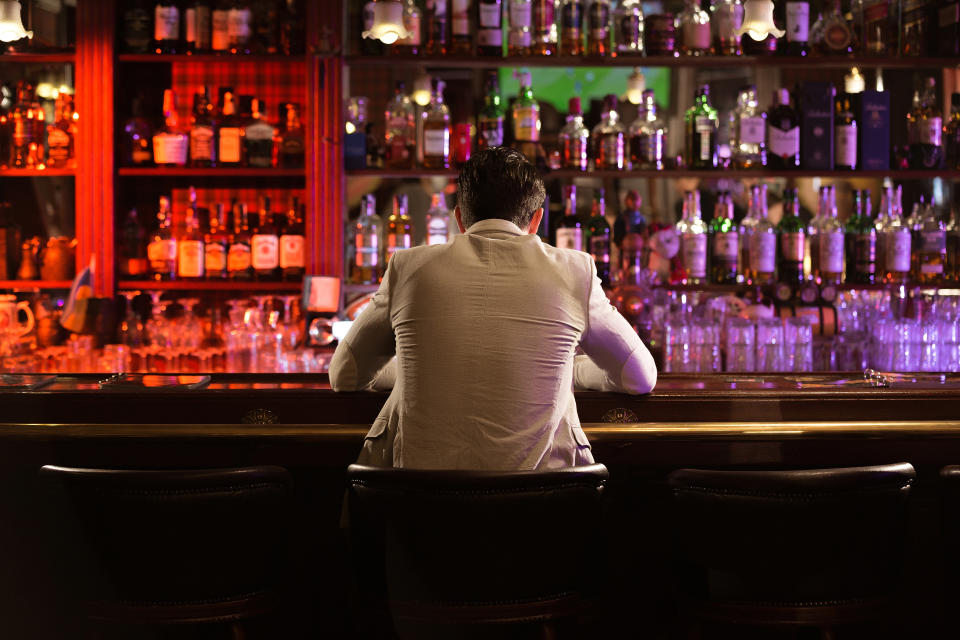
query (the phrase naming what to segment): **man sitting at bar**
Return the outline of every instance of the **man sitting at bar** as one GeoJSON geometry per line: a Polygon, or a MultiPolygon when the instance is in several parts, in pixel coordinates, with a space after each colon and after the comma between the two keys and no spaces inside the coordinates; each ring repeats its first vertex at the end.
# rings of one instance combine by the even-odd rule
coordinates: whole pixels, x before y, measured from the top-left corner
{"type": "Polygon", "coordinates": [[[542,242],[536,234],[542,218],[545,189],[537,169],[517,150],[501,147],[482,150],[469,160],[458,177],[455,215],[461,234],[445,245],[421,246],[393,254],[378,291],[337,348],[329,367],[333,390],[393,389],[366,438],[358,462],[376,466],[443,469],[540,470],[593,463],[590,445],[579,423],[573,388],[639,394],[650,392],[656,383],[656,367],[647,348],[605,297],[591,256],[584,252],[557,248],[542,242]]]}

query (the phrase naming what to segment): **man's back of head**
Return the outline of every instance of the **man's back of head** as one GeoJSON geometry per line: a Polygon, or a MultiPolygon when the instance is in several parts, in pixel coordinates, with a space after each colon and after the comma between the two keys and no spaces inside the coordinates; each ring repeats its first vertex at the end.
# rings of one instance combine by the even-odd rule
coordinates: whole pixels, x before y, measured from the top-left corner
{"type": "Polygon", "coordinates": [[[545,197],[545,188],[538,170],[519,151],[506,147],[490,147],[479,151],[465,164],[457,180],[457,200],[463,225],[468,228],[478,221],[493,218],[506,219],[524,230],[528,227],[536,211],[542,207],[545,197]]]}

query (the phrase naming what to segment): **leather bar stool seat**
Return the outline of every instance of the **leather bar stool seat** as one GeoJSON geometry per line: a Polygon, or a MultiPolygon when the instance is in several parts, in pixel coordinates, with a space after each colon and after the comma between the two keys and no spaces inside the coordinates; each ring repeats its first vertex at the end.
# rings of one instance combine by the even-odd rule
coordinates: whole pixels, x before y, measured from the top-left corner
{"type": "Polygon", "coordinates": [[[912,466],[904,463],[869,467],[776,471],[676,470],[667,477],[672,496],[673,574],[681,608],[694,620],[758,626],[806,626],[819,628],[823,637],[829,637],[836,626],[890,619],[895,613],[903,573],[908,496],[916,475],[912,466]]]}
{"type": "Polygon", "coordinates": [[[401,638],[483,638],[548,637],[562,630],[569,637],[590,637],[583,628],[602,582],[602,569],[587,558],[599,543],[602,526],[602,491],[609,474],[602,464],[542,472],[439,471],[378,468],[356,465],[349,466],[347,504],[355,567],[363,599],[381,599],[392,615],[393,628],[401,638]]]}
{"type": "Polygon", "coordinates": [[[133,627],[188,628],[215,629],[210,623],[230,624],[235,638],[245,637],[242,622],[277,610],[287,580],[291,478],[285,469],[271,466],[204,470],[111,470],[44,466],[39,474],[48,496],[49,525],[67,602],[79,617],[89,619],[96,635],[133,627]]]}

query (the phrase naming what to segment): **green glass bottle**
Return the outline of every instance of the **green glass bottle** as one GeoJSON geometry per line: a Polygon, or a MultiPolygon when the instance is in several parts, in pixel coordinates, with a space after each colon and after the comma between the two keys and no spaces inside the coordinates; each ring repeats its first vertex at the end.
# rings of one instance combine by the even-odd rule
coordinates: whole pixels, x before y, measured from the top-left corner
{"type": "Polygon", "coordinates": [[[784,190],[784,214],[777,226],[779,257],[778,273],[780,282],[794,284],[804,280],[805,232],[806,226],[799,215],[800,205],[798,192],[796,188],[784,190]]]}
{"type": "Polygon", "coordinates": [[[875,284],[876,254],[876,229],[870,215],[870,203],[869,190],[856,190],[854,194],[854,211],[846,226],[845,235],[846,279],[848,283],[859,284],[875,284]]]}
{"type": "Polygon", "coordinates": [[[611,232],[609,224],[605,216],[605,194],[604,189],[600,188],[595,191],[591,216],[587,222],[587,241],[590,254],[593,256],[599,278],[602,284],[606,288],[610,286],[610,260],[611,232]]]}
{"type": "Polygon", "coordinates": [[[685,123],[685,134],[686,152],[684,157],[687,168],[697,170],[717,168],[717,135],[719,123],[718,111],[710,105],[710,86],[705,84],[700,87],[692,107],[686,111],[684,119],[685,123]]]}

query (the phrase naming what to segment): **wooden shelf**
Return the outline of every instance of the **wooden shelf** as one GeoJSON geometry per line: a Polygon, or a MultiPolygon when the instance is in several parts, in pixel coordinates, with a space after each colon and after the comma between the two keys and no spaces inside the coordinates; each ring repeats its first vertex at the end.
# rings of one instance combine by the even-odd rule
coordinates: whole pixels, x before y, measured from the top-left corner
{"type": "MultiPolygon", "coordinates": [[[[803,170],[789,171],[720,169],[716,170],[596,170],[580,171],[565,169],[545,171],[544,177],[558,179],[590,178],[601,179],[656,178],[669,179],[684,178],[719,179],[772,178],[810,178],[814,177],[847,179],[864,178],[882,179],[888,177],[894,180],[928,179],[938,177],[948,179],[960,180],[960,170],[899,170],[877,171],[847,171],[837,170],[829,171],[803,170]]],[[[347,177],[377,177],[387,179],[416,179],[424,177],[439,177],[456,178],[460,171],[456,169],[446,170],[431,170],[421,169],[405,170],[383,169],[346,170],[347,177]]]]}
{"type": "Polygon", "coordinates": [[[302,282],[268,282],[246,281],[165,281],[143,280],[119,280],[117,289],[124,290],[163,290],[186,291],[256,291],[297,292],[302,291],[302,282]]]}
{"type": "Polygon", "coordinates": [[[0,170],[0,177],[25,177],[29,178],[44,177],[71,177],[75,175],[75,169],[66,169],[46,168],[44,169],[6,169],[0,170]]]}
{"type": "Polygon", "coordinates": [[[127,167],[118,169],[118,175],[122,177],[134,176],[141,177],[167,178],[176,177],[209,178],[235,178],[239,177],[250,178],[305,178],[306,174],[305,169],[256,168],[220,168],[216,167],[208,168],[173,167],[127,167]]]}
{"type": "Polygon", "coordinates": [[[146,54],[119,54],[118,58],[120,62],[141,63],[172,63],[176,62],[219,63],[223,62],[238,63],[297,62],[305,62],[306,59],[304,55],[287,56],[278,54],[269,55],[213,54],[160,54],[148,53],[146,54]]]}
{"type": "Polygon", "coordinates": [[[872,57],[858,56],[813,56],[799,57],[777,56],[632,56],[611,57],[549,56],[500,57],[469,57],[439,56],[397,57],[388,56],[352,56],[345,58],[346,64],[353,67],[384,67],[468,68],[523,67],[725,67],[732,66],[792,67],[847,68],[854,66],[865,68],[879,67],[890,68],[928,68],[960,66],[960,60],[953,58],[872,57]]]}
{"type": "Polygon", "coordinates": [[[0,290],[5,289],[27,290],[38,289],[69,289],[72,285],[72,281],[68,280],[61,281],[45,280],[0,280],[0,290]]]}
{"type": "Polygon", "coordinates": [[[71,64],[75,62],[75,54],[67,52],[52,52],[50,53],[16,53],[0,54],[0,64],[13,62],[18,63],[44,64],[45,63],[62,63],[71,64]]]}

